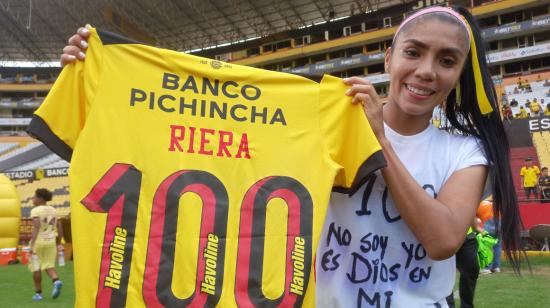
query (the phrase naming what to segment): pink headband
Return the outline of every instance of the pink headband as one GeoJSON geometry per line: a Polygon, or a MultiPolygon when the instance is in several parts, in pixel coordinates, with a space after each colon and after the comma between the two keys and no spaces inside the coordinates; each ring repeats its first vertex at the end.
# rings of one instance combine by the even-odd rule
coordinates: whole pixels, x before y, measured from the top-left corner
{"type": "Polygon", "coordinates": [[[463,25],[466,30],[468,34],[468,41],[469,39],[468,46],[470,42],[470,28],[467,23],[461,15],[450,8],[446,7],[437,6],[433,6],[426,9],[421,10],[415,13],[407,18],[400,24],[395,33],[395,38],[400,30],[409,22],[417,17],[427,14],[431,13],[440,12],[449,14],[456,18],[463,25]]]}

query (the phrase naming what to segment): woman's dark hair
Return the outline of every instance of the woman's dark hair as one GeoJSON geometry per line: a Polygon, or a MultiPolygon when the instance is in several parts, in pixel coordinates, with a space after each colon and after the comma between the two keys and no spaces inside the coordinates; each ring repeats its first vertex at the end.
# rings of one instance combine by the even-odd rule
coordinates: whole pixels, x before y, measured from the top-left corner
{"type": "Polygon", "coordinates": [[[520,240],[521,222],[510,164],[510,147],[499,112],[495,90],[486,60],[485,45],[482,39],[478,25],[468,10],[462,7],[454,7],[453,9],[461,14],[470,25],[477,49],[477,56],[482,76],[482,81],[475,80],[472,65],[472,53],[469,52],[464,68],[459,80],[460,88],[460,96],[457,100],[456,90],[452,90],[447,99],[445,106],[445,115],[453,127],[465,135],[475,136],[481,143],[489,163],[489,169],[488,180],[492,187],[493,205],[494,216],[501,218],[497,222],[497,228],[500,232],[503,243],[503,248],[507,257],[515,271],[519,273],[519,253],[521,249],[520,240]],[[475,82],[482,82],[493,111],[486,115],[482,114],[477,103],[475,82]]]}
{"type": "MultiPolygon", "coordinates": [[[[520,242],[521,220],[510,165],[510,148],[500,115],[494,86],[486,60],[485,45],[481,37],[481,33],[475,20],[466,8],[457,6],[452,8],[464,17],[470,26],[475,44],[477,48],[477,56],[482,78],[482,80],[475,80],[472,64],[472,51],[469,52],[459,79],[460,94],[457,98],[456,88],[452,90],[448,96],[445,105],[445,116],[452,127],[450,131],[476,137],[482,145],[489,164],[488,180],[491,187],[493,198],[493,209],[495,217],[500,217],[500,221],[496,220],[496,226],[500,233],[503,243],[503,248],[507,257],[515,271],[519,273],[519,265],[521,248],[520,242]],[[485,116],[481,113],[476,94],[476,82],[482,82],[493,111],[485,116]]],[[[466,43],[468,33],[459,21],[450,14],[442,13],[432,13],[419,16],[405,25],[394,37],[392,46],[396,42],[399,35],[413,25],[423,20],[433,18],[456,25],[461,28],[466,43]]],[[[514,107],[514,99],[510,104],[514,107]]]]}
{"type": "Polygon", "coordinates": [[[44,188],[40,188],[35,191],[35,196],[42,199],[47,202],[52,200],[52,194],[49,190],[44,188]]]}

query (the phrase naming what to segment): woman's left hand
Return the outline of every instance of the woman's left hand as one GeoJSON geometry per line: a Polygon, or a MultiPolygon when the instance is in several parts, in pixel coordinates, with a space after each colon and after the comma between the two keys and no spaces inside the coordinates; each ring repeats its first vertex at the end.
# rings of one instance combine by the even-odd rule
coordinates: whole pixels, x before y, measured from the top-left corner
{"type": "Polygon", "coordinates": [[[351,87],[345,94],[353,97],[352,103],[356,104],[361,103],[365,114],[376,137],[380,141],[385,138],[383,120],[383,104],[374,87],[368,80],[358,77],[345,78],[343,82],[351,87]]]}

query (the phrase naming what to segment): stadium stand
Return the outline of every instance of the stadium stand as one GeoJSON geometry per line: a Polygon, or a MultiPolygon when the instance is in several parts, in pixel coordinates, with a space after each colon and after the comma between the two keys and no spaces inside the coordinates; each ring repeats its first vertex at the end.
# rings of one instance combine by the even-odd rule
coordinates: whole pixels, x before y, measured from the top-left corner
{"type": "Polygon", "coordinates": [[[51,168],[62,168],[69,167],[69,163],[61,159],[58,160],[53,162],[52,162],[48,164],[43,167],[44,169],[51,168]]]}
{"type": "Polygon", "coordinates": [[[36,189],[41,188],[46,188],[52,191],[53,197],[49,204],[57,208],[58,216],[65,216],[69,214],[69,200],[68,177],[52,177],[50,178],[45,178],[35,181],[31,181],[23,182],[15,187],[20,195],[22,208],[22,217],[29,217],[31,208],[32,206],[31,199],[36,189]]]}
{"type": "Polygon", "coordinates": [[[35,143],[30,143],[24,146],[22,146],[13,151],[11,151],[0,157],[0,163],[9,159],[16,156],[21,155],[24,153],[33,149],[40,146],[41,144],[37,142],[33,142],[35,143]]]}
{"type": "MultiPolygon", "coordinates": [[[[14,179],[13,181],[20,196],[22,204],[22,217],[29,217],[31,205],[31,199],[34,193],[37,188],[47,188],[53,192],[53,198],[51,204],[58,209],[58,216],[63,217],[69,215],[69,201],[68,176],[62,176],[60,177],[28,178],[24,179],[14,179]]],[[[29,142],[30,138],[22,139],[19,137],[13,138],[5,137],[2,141],[13,139],[20,142],[0,142],[0,166],[5,165],[5,162],[25,156],[25,154],[40,147],[45,147],[41,143],[35,142],[29,142]]],[[[47,150],[47,153],[25,163],[20,164],[15,167],[1,170],[5,172],[27,171],[31,169],[33,175],[36,170],[45,169],[66,168],[70,165],[58,156],[52,153],[47,150]]],[[[43,173],[40,177],[43,177],[43,173]]]]}
{"type": "Polygon", "coordinates": [[[43,168],[42,169],[47,165],[59,162],[62,159],[57,155],[52,153],[52,154],[43,157],[25,164],[23,164],[14,168],[9,169],[8,171],[33,170],[39,168],[43,168]]]}
{"type": "MultiPolygon", "coordinates": [[[[512,155],[511,164],[513,171],[516,190],[518,197],[521,202],[526,202],[524,192],[521,187],[519,171],[526,157],[532,157],[536,166],[543,167],[550,167],[550,118],[544,114],[544,109],[549,102],[549,98],[546,94],[550,86],[546,81],[550,78],[550,74],[547,70],[531,74],[527,74],[506,78],[503,82],[506,99],[502,104],[511,103],[514,99],[518,105],[511,104],[514,115],[518,114],[520,106],[523,106],[529,113],[526,119],[515,119],[510,122],[506,122],[508,127],[513,127],[513,129],[508,128],[508,133],[512,146],[512,155]],[[534,114],[529,108],[527,101],[532,102],[535,100],[541,105],[541,109],[538,114],[534,114]]],[[[537,203],[538,201],[525,203],[525,205],[532,205],[537,203]]]]}
{"type": "MultiPolygon", "coordinates": [[[[521,106],[528,110],[529,108],[526,102],[532,102],[535,100],[539,103],[546,98],[545,93],[549,87],[543,87],[544,81],[534,81],[532,82],[528,82],[530,90],[529,92],[525,91],[524,89],[520,90],[518,89],[517,85],[511,85],[504,87],[507,94],[508,100],[510,103],[513,99],[519,103],[516,105],[511,107],[514,115],[518,113],[521,106]],[[517,94],[513,93],[517,90],[517,94]]],[[[541,112],[543,110],[545,106],[542,106],[541,112]]]]}
{"type": "Polygon", "coordinates": [[[59,68],[21,67],[6,67],[0,64],[0,135],[6,136],[11,136],[26,135],[25,128],[28,124],[34,110],[40,106],[56,78],[59,72],[59,68]]]}
{"type": "Polygon", "coordinates": [[[0,156],[15,148],[19,146],[19,143],[16,143],[12,142],[10,143],[0,143],[0,156]]]}
{"type": "Polygon", "coordinates": [[[550,166],[550,132],[534,132],[532,136],[533,136],[533,142],[536,149],[537,155],[540,163],[542,167],[546,167],[550,166]]]}
{"type": "Polygon", "coordinates": [[[6,171],[24,164],[29,163],[35,160],[39,159],[52,153],[44,144],[34,142],[16,149],[7,153],[7,154],[0,157],[0,170],[6,171]]]}

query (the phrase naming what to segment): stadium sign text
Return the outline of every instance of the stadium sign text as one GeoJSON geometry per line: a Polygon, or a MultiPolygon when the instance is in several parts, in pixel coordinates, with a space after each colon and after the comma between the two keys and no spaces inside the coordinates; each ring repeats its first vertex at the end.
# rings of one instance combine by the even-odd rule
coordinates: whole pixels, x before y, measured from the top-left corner
{"type": "Polygon", "coordinates": [[[68,176],[68,167],[63,167],[61,168],[40,169],[32,170],[10,171],[2,172],[11,180],[19,180],[23,179],[30,180],[37,180],[41,179],[45,177],[59,177],[68,176]]]}
{"type": "Polygon", "coordinates": [[[539,117],[541,118],[537,118],[531,119],[529,121],[529,128],[530,132],[546,131],[550,131],[550,117],[539,117]]]}
{"type": "Polygon", "coordinates": [[[68,176],[68,168],[56,168],[52,169],[45,169],[45,177],[53,177],[68,176]]]}
{"type": "Polygon", "coordinates": [[[29,179],[34,179],[35,177],[35,172],[32,170],[28,170],[24,171],[14,171],[4,172],[4,173],[10,180],[29,179]]]}

